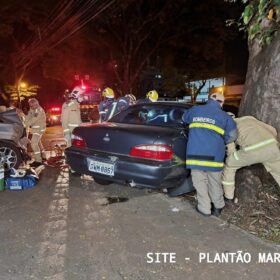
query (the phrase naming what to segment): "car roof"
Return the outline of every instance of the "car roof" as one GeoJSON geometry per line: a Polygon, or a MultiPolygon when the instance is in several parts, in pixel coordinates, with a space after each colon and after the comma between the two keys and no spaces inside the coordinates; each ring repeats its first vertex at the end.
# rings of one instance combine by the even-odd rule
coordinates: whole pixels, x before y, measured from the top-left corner
{"type": "Polygon", "coordinates": [[[188,103],[184,103],[176,101],[158,101],[156,102],[140,103],[133,105],[134,106],[153,106],[157,105],[169,107],[174,107],[175,104],[177,106],[175,107],[189,108],[193,106],[193,104],[188,103]]]}

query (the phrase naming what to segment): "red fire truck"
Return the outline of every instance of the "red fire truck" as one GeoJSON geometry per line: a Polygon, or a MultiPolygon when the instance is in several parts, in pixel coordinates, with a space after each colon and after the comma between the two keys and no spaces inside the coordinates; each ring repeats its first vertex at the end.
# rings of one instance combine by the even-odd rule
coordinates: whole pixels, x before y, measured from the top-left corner
{"type": "Polygon", "coordinates": [[[71,94],[79,101],[80,105],[81,113],[81,117],[83,122],[87,122],[91,121],[95,122],[97,121],[99,117],[98,112],[98,106],[101,101],[101,89],[96,86],[89,87],[87,86],[77,86],[72,90],[71,94]]]}

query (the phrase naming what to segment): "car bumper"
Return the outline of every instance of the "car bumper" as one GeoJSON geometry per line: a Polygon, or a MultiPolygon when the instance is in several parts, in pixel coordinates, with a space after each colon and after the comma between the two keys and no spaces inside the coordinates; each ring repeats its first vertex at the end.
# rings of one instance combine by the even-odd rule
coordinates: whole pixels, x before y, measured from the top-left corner
{"type": "Polygon", "coordinates": [[[186,178],[189,172],[184,166],[180,166],[169,162],[161,162],[142,159],[134,158],[128,156],[112,155],[95,151],[83,150],[71,147],[65,150],[66,159],[72,170],[79,173],[90,175],[94,177],[122,184],[126,184],[134,182],[136,186],[141,186],[154,189],[167,188],[173,188],[179,186],[186,178]],[[87,161],[87,159],[92,157],[97,158],[103,161],[113,160],[114,166],[114,176],[105,175],[89,171],[87,161]]]}

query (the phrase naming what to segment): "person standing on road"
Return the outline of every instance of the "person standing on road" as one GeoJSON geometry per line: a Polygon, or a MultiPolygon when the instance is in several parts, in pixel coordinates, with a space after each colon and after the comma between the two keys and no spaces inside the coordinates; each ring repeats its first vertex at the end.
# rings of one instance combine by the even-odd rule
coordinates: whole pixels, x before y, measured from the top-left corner
{"type": "Polygon", "coordinates": [[[65,92],[64,99],[65,97],[65,101],[62,106],[61,120],[63,129],[64,136],[67,141],[67,147],[71,147],[71,136],[74,129],[76,127],[80,125],[82,121],[81,120],[81,116],[80,107],[78,101],[74,98],[72,94],[68,92],[65,92]]]}
{"type": "Polygon", "coordinates": [[[235,188],[235,175],[237,170],[242,167],[248,166],[253,164],[262,163],[268,172],[270,172],[273,177],[280,187],[280,156],[279,143],[277,140],[277,132],[275,128],[265,123],[258,120],[252,116],[246,116],[234,119],[237,125],[238,137],[235,142],[228,145],[228,155],[223,173],[222,180],[226,200],[233,200],[235,188]],[[235,149],[238,144],[239,150],[235,149]]]}
{"type": "Polygon", "coordinates": [[[144,103],[156,102],[157,101],[159,96],[157,91],[155,90],[149,90],[151,91],[147,92],[146,97],[145,99],[140,99],[136,102],[139,104],[144,103]]]}
{"type": "Polygon", "coordinates": [[[198,203],[195,210],[206,216],[212,215],[219,216],[222,210],[225,205],[221,180],[222,170],[224,165],[225,149],[226,144],[234,141],[237,137],[236,123],[233,120],[222,108],[224,101],[224,96],[219,93],[212,93],[209,100],[205,105],[194,106],[183,115],[183,119],[184,123],[189,124],[189,130],[187,146],[186,167],[191,169],[191,173],[193,184],[197,192],[197,197],[198,203]],[[213,204],[211,208],[211,203],[213,204]]]}
{"type": "Polygon", "coordinates": [[[111,108],[112,111],[112,106],[114,102],[116,107],[115,96],[113,89],[107,87],[103,90],[102,95],[104,98],[104,100],[99,103],[98,109],[100,118],[100,122],[102,122],[106,121],[110,118],[110,114],[109,109],[111,108]]]}
{"type": "Polygon", "coordinates": [[[46,127],[46,117],[45,112],[41,106],[39,104],[38,100],[34,98],[30,98],[28,101],[30,109],[26,117],[25,118],[25,124],[26,128],[32,132],[31,145],[33,151],[33,155],[35,160],[31,165],[33,167],[37,167],[41,165],[42,163],[42,154],[44,154],[44,148],[41,142],[41,138],[45,131],[46,127]]]}

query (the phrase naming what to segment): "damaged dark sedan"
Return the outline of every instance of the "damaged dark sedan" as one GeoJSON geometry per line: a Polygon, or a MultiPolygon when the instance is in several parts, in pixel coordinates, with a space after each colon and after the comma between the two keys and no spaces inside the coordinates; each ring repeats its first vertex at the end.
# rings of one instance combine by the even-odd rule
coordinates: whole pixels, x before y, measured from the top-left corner
{"type": "Polygon", "coordinates": [[[185,168],[186,152],[187,128],[182,122],[182,116],[186,110],[190,109],[189,105],[169,102],[158,102],[154,103],[137,104],[116,115],[107,122],[91,124],[85,124],[77,128],[73,131],[72,142],[72,146],[66,149],[65,154],[69,165],[72,171],[82,174],[91,175],[97,183],[104,185],[114,182],[133,186],[157,189],[167,188],[170,195],[177,195],[193,190],[190,178],[190,172],[185,168]]]}

